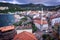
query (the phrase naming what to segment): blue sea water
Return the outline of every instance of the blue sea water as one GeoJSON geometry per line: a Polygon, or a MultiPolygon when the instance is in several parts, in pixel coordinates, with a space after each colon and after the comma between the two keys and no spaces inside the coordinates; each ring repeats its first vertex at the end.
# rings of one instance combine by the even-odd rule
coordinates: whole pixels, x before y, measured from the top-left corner
{"type": "Polygon", "coordinates": [[[0,14],[0,27],[8,26],[13,24],[15,21],[14,15],[12,14],[0,14]]]}

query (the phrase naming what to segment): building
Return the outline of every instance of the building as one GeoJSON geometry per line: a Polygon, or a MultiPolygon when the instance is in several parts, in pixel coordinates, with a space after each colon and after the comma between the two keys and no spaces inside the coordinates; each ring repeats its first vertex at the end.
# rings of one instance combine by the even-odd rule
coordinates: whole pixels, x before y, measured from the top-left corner
{"type": "Polygon", "coordinates": [[[48,24],[47,20],[42,20],[38,18],[35,18],[34,21],[35,26],[40,30],[42,31],[45,30],[47,31],[48,29],[48,24]]]}
{"type": "Polygon", "coordinates": [[[4,10],[9,9],[8,7],[0,7],[0,10],[4,10]]]}

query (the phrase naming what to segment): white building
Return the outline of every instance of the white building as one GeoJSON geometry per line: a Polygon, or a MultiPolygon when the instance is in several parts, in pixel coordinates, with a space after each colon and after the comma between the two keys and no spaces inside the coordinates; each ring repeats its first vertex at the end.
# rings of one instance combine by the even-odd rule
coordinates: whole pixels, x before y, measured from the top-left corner
{"type": "Polygon", "coordinates": [[[38,18],[34,19],[34,23],[37,28],[42,31],[45,30],[47,31],[48,29],[48,24],[46,20],[36,19],[38,18]]]}
{"type": "Polygon", "coordinates": [[[0,7],[0,10],[10,9],[8,7],[0,7]]]}

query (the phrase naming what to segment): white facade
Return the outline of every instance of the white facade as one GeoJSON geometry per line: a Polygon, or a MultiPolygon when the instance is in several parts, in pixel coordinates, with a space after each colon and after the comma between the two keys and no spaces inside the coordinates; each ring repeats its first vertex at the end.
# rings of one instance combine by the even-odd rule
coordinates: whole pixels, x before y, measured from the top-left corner
{"type": "Polygon", "coordinates": [[[0,10],[4,10],[9,8],[8,7],[0,7],[0,10]]]}
{"type": "Polygon", "coordinates": [[[51,20],[51,24],[53,27],[55,23],[60,23],[60,16],[59,18],[55,18],[51,20]]]}
{"type": "Polygon", "coordinates": [[[34,23],[36,27],[40,30],[41,28],[40,24],[36,23],[34,23]]]}
{"type": "Polygon", "coordinates": [[[37,28],[42,31],[45,30],[47,31],[48,29],[48,24],[44,24],[41,26],[40,24],[36,23],[34,23],[37,28]]]}

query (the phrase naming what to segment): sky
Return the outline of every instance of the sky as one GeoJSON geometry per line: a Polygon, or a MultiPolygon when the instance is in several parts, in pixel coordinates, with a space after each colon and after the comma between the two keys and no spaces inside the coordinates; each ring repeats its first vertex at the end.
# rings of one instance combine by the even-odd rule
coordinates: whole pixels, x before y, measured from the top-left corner
{"type": "Polygon", "coordinates": [[[47,6],[53,6],[60,5],[60,0],[0,0],[0,2],[6,2],[16,4],[26,4],[30,3],[37,4],[43,4],[47,6]]]}

